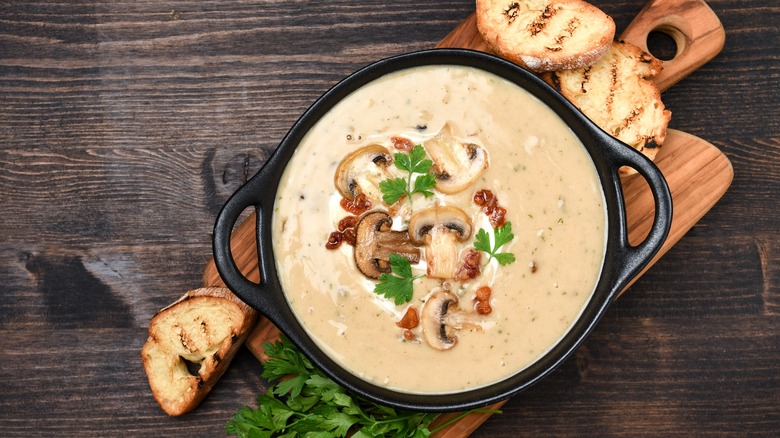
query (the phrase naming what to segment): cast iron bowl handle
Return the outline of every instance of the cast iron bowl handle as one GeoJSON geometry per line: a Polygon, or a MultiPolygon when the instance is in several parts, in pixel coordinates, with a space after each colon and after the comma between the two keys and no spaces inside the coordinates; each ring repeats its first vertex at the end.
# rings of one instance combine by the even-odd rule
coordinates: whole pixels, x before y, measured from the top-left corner
{"type": "Polygon", "coordinates": [[[275,152],[261,170],[233,194],[224,205],[218,215],[213,229],[213,254],[216,267],[223,281],[240,299],[254,308],[259,310],[274,323],[286,326],[279,314],[284,303],[279,302],[278,284],[277,275],[273,265],[272,249],[261,242],[270,240],[271,228],[271,214],[264,210],[273,208],[274,197],[277,183],[283,167],[274,162],[281,158],[275,152]],[[255,207],[257,226],[255,231],[258,243],[257,247],[261,282],[255,283],[245,277],[236,264],[231,251],[231,235],[236,222],[243,211],[250,207],[255,207]]]}
{"type": "MultiPolygon", "coordinates": [[[[606,142],[617,145],[608,149],[607,155],[611,162],[611,181],[618,196],[618,214],[620,218],[617,240],[618,255],[614,259],[618,269],[615,284],[625,286],[643,270],[660,249],[667,237],[671,227],[673,211],[672,199],[669,187],[662,173],[652,161],[636,150],[618,141],[605,133],[600,132],[606,142]],[[634,169],[648,184],[654,200],[655,205],[653,223],[647,236],[642,242],[636,245],[629,244],[625,202],[622,193],[619,169],[625,165],[634,169]]],[[[620,290],[615,290],[614,299],[619,295],[620,290]]]]}

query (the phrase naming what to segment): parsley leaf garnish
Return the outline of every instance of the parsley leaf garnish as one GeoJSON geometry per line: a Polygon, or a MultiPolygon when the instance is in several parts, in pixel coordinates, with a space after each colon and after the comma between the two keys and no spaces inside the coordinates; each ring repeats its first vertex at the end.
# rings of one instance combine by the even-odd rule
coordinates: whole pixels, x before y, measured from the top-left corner
{"type": "MultiPolygon", "coordinates": [[[[352,431],[355,437],[427,437],[437,429],[430,430],[429,425],[439,414],[406,411],[383,406],[351,394],[314,367],[286,337],[282,336],[280,341],[262,344],[269,359],[265,364],[262,376],[269,380],[270,385],[267,391],[258,397],[259,406],[256,410],[246,406],[239,409],[226,426],[227,433],[241,437],[312,436],[345,437],[352,431]],[[296,374],[292,376],[297,382],[291,391],[286,392],[282,389],[281,374],[285,370],[295,370],[296,374]]],[[[501,412],[479,409],[471,412],[501,412]]],[[[445,427],[449,422],[440,426],[445,427]]]]}
{"type": "Polygon", "coordinates": [[[410,262],[406,258],[394,253],[389,255],[389,260],[391,268],[391,274],[385,273],[380,275],[379,280],[374,289],[375,293],[385,296],[387,298],[393,298],[396,306],[411,301],[413,296],[413,281],[423,276],[413,276],[410,262]]]}
{"type": "Polygon", "coordinates": [[[414,193],[420,193],[427,197],[433,196],[432,188],[436,185],[435,174],[429,172],[434,164],[430,159],[426,159],[426,153],[424,148],[420,145],[416,145],[409,154],[398,152],[394,154],[394,162],[396,167],[401,170],[408,172],[408,177],[405,179],[401,177],[385,180],[380,182],[379,186],[383,194],[383,200],[387,205],[392,204],[399,200],[401,197],[406,196],[410,199],[414,193]],[[412,176],[417,174],[413,185],[412,183],[412,176]]]}
{"type": "Polygon", "coordinates": [[[403,196],[407,194],[407,182],[403,178],[399,177],[397,178],[384,180],[380,182],[379,186],[383,194],[383,200],[386,204],[390,205],[394,203],[403,196]]]}
{"type": "Polygon", "coordinates": [[[485,252],[490,256],[488,262],[494,257],[502,267],[515,261],[515,256],[511,253],[498,253],[500,247],[514,239],[511,227],[511,222],[506,222],[503,226],[493,229],[494,233],[494,243],[491,247],[491,240],[488,233],[485,229],[481,229],[477,232],[474,245],[475,249],[485,252]]]}

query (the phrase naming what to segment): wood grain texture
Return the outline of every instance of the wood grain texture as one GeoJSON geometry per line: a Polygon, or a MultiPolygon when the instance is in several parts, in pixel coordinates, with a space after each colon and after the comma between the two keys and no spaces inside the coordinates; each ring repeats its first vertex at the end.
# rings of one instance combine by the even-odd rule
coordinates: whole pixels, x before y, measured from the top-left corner
{"type": "MultiPolygon", "coordinates": [[[[0,426],[4,436],[223,435],[225,422],[239,406],[252,405],[264,386],[258,361],[244,349],[200,409],[181,418],[168,418],[153,402],[138,354],[152,314],[198,283],[211,254],[211,231],[217,209],[240,184],[257,170],[301,112],[336,81],[372,60],[434,46],[474,10],[471,0],[282,2],[270,1],[182,1],[0,2],[0,252],[0,346],[5,354],[0,373],[0,426]]],[[[671,127],[705,139],[724,152],[734,166],[734,182],[720,201],[612,307],[578,354],[545,381],[502,406],[505,414],[488,419],[471,437],[562,436],[773,436],[780,427],[779,327],[780,303],[780,222],[776,208],[780,201],[780,95],[780,32],[777,27],[780,9],[774,0],[708,0],[727,32],[726,44],[718,56],[663,94],[665,103],[673,112],[671,127]]],[[[624,29],[645,4],[644,0],[592,0],[624,29]]]]}

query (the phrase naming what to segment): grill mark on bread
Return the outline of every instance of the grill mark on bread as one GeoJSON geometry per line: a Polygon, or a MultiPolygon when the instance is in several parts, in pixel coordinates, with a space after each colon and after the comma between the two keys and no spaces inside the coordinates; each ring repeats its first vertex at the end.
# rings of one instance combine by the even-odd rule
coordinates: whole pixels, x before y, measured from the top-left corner
{"type": "Polygon", "coordinates": [[[567,39],[574,38],[574,33],[580,26],[580,21],[576,16],[566,23],[566,28],[560,31],[560,34],[556,35],[554,39],[556,46],[545,46],[546,49],[551,52],[557,52],[563,50],[563,47],[567,39]]]}
{"type": "MultiPolygon", "coordinates": [[[[619,132],[623,129],[628,127],[636,121],[643,112],[643,107],[638,107],[632,109],[628,115],[622,120],[621,125],[617,128],[617,132],[619,132]]],[[[647,140],[647,136],[644,136],[645,140],[647,140]]]]}
{"type": "Polygon", "coordinates": [[[566,29],[555,38],[555,42],[560,45],[563,44],[566,39],[573,37],[574,33],[579,27],[581,23],[579,19],[575,17],[570,20],[567,24],[566,29]]]}
{"type": "Polygon", "coordinates": [[[552,7],[548,4],[539,16],[532,21],[528,26],[528,31],[531,36],[535,36],[544,30],[544,29],[550,22],[553,17],[554,17],[558,10],[552,7]]]}
{"type": "Polygon", "coordinates": [[[563,91],[561,85],[560,76],[554,71],[550,73],[551,81],[551,85],[559,92],[563,91]]]}
{"type": "Polygon", "coordinates": [[[181,326],[177,324],[174,327],[174,329],[181,345],[185,350],[191,353],[195,351],[195,347],[193,344],[192,340],[187,333],[183,330],[181,326]]]}
{"type": "Polygon", "coordinates": [[[519,13],[519,4],[517,2],[511,3],[507,9],[503,11],[503,13],[507,18],[508,24],[512,24],[515,20],[517,17],[519,13]]]}
{"type": "Polygon", "coordinates": [[[613,106],[619,77],[618,76],[618,60],[613,60],[610,65],[610,77],[611,83],[610,83],[608,95],[606,99],[606,113],[612,114],[613,110],[613,106]]]}
{"type": "MultiPolygon", "coordinates": [[[[585,68],[584,68],[582,76],[583,80],[581,82],[580,89],[583,94],[587,93],[586,85],[587,85],[590,80],[590,75],[591,67],[587,67],[585,68]]],[[[559,88],[560,90],[560,86],[559,84],[559,88]]]]}

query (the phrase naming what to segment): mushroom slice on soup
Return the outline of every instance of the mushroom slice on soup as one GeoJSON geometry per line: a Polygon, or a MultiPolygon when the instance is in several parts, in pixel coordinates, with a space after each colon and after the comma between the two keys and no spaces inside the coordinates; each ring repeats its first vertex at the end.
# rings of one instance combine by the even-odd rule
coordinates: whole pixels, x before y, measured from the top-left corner
{"type": "Polygon", "coordinates": [[[380,145],[373,144],[351,152],[341,161],[336,171],[334,179],[337,190],[344,198],[352,200],[362,193],[371,201],[377,203],[382,203],[383,194],[379,186],[380,182],[391,177],[388,167],[392,162],[392,156],[386,148],[380,145]]]}
{"type": "Polygon", "coordinates": [[[356,241],[354,255],[356,266],[366,276],[373,279],[379,278],[381,274],[391,272],[391,267],[389,261],[390,254],[398,254],[413,263],[419,262],[420,256],[420,250],[411,243],[407,230],[399,231],[391,229],[393,221],[392,217],[386,212],[377,210],[366,213],[360,220],[356,227],[356,241]]]}
{"type": "Polygon", "coordinates": [[[436,176],[436,188],[441,192],[447,194],[454,194],[464,190],[477,180],[488,166],[488,159],[486,150],[477,144],[462,141],[453,135],[451,126],[447,123],[436,135],[425,142],[424,147],[434,163],[433,171],[436,176]]]}
{"type": "Polygon", "coordinates": [[[426,301],[423,307],[420,323],[422,330],[422,337],[428,345],[437,350],[449,350],[457,344],[457,331],[468,327],[481,332],[481,326],[473,320],[473,315],[461,310],[458,305],[458,297],[451,292],[440,290],[432,294],[426,301]]]}
{"type": "Polygon", "coordinates": [[[417,245],[424,245],[428,277],[444,279],[454,278],[458,267],[459,257],[458,242],[464,242],[470,238],[472,233],[472,224],[467,214],[459,208],[452,206],[436,206],[427,208],[416,213],[410,218],[408,231],[411,242],[417,245]]]}

